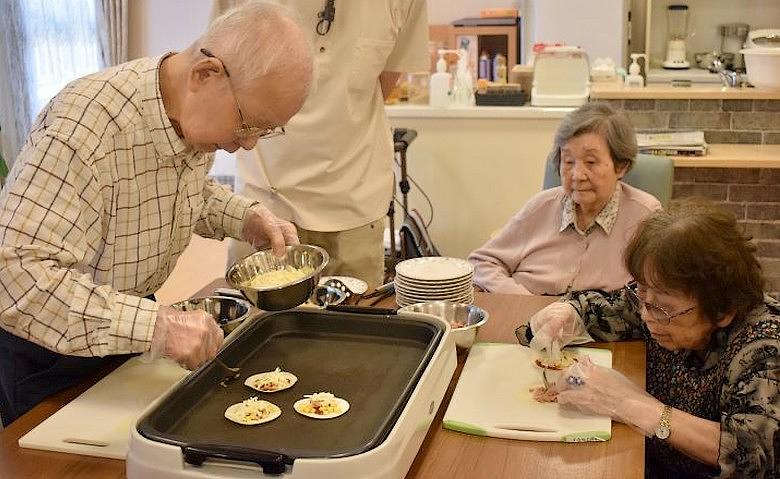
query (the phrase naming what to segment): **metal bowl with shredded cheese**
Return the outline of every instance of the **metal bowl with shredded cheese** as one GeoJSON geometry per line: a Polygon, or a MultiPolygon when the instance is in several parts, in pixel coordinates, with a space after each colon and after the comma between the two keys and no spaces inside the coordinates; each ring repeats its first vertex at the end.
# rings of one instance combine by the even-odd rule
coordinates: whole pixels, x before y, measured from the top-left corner
{"type": "Polygon", "coordinates": [[[311,245],[292,245],[286,247],[284,256],[278,257],[269,249],[256,252],[238,261],[229,268],[226,274],[226,279],[230,286],[241,291],[244,296],[257,307],[264,310],[275,311],[287,309],[301,305],[311,298],[322,272],[329,260],[329,255],[324,249],[311,245]]]}

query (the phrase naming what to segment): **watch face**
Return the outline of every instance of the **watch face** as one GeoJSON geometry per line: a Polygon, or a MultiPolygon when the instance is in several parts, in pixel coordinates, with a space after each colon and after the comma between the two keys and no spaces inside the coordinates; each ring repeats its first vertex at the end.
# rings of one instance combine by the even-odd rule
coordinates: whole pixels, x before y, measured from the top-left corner
{"type": "Polygon", "coordinates": [[[670,430],[668,427],[664,426],[658,426],[655,431],[655,435],[660,439],[664,440],[668,438],[670,435],[670,430]]]}

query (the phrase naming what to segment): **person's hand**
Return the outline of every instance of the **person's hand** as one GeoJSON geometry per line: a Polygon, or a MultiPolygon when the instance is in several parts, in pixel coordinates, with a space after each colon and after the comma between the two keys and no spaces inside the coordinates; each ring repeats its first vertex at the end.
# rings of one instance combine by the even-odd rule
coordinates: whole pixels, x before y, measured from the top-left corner
{"type": "Polygon", "coordinates": [[[659,421],[663,404],[651,396],[619,372],[613,369],[595,365],[588,356],[582,356],[579,361],[562,372],[555,386],[558,392],[557,399],[559,404],[565,407],[571,407],[586,413],[607,416],[638,429],[647,436],[652,436],[659,421]]]}
{"type": "Polygon", "coordinates": [[[579,336],[586,334],[584,325],[573,306],[567,302],[556,302],[547,306],[532,316],[529,321],[529,326],[534,336],[529,345],[533,350],[540,352],[544,350],[555,357],[559,356],[560,349],[579,336]]]}
{"type": "Polygon", "coordinates": [[[224,339],[223,332],[211,315],[202,310],[186,311],[181,311],[165,306],[159,306],[150,352],[151,359],[163,356],[170,358],[189,370],[193,370],[208,361],[214,358],[224,339]]]}
{"type": "Polygon", "coordinates": [[[299,240],[295,226],[288,221],[279,218],[264,206],[260,205],[256,205],[249,209],[246,214],[243,222],[242,233],[243,238],[258,250],[266,247],[270,244],[273,251],[276,256],[283,256],[285,252],[285,245],[292,245],[299,244],[299,240]]]}

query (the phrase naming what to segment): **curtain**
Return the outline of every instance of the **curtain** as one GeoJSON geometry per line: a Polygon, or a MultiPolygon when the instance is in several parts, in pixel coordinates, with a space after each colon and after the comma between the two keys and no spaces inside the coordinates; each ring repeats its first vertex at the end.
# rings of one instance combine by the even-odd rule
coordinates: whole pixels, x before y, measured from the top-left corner
{"type": "Polygon", "coordinates": [[[26,40],[24,24],[21,20],[22,0],[0,0],[0,59],[0,150],[5,163],[10,167],[16,155],[20,151],[24,138],[30,127],[31,120],[27,78],[27,65],[24,59],[24,55],[26,40]]]}
{"type": "Polygon", "coordinates": [[[102,63],[104,67],[117,65],[128,61],[128,0],[95,0],[98,30],[102,63]]]}
{"type": "Polygon", "coordinates": [[[34,118],[50,99],[72,80],[103,68],[96,26],[95,0],[0,0],[0,64],[0,129],[3,156],[9,167],[21,149],[34,118]]]}

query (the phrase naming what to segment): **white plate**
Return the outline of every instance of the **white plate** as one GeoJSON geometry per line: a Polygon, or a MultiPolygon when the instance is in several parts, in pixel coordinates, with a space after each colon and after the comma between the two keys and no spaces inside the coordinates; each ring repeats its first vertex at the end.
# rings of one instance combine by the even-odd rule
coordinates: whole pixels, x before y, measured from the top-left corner
{"type": "Polygon", "coordinates": [[[395,280],[411,284],[415,284],[423,286],[441,286],[451,284],[458,284],[466,282],[470,282],[473,278],[473,272],[459,277],[442,280],[419,280],[421,279],[410,278],[400,274],[395,274],[395,280]]]}
{"type": "Polygon", "coordinates": [[[317,419],[329,419],[337,417],[344,414],[349,410],[350,406],[349,402],[341,398],[335,397],[334,400],[338,403],[342,410],[341,412],[324,415],[319,415],[312,413],[304,412],[299,409],[308,402],[310,398],[303,398],[295,402],[293,406],[296,412],[305,416],[317,419]]]}
{"type": "Polygon", "coordinates": [[[340,281],[346,285],[353,293],[362,295],[366,292],[368,288],[368,284],[364,281],[358,278],[347,276],[322,276],[319,281],[319,285],[324,284],[327,280],[331,279],[335,279],[340,281]]]}
{"type": "Polygon", "coordinates": [[[408,278],[429,281],[439,281],[459,278],[466,275],[473,274],[473,266],[465,260],[457,258],[443,257],[421,257],[403,261],[397,264],[395,269],[397,273],[402,275],[408,278]]]}
{"type": "Polygon", "coordinates": [[[423,288],[410,286],[400,283],[396,283],[396,290],[401,292],[425,295],[431,294],[434,295],[450,294],[466,292],[473,288],[471,283],[453,287],[441,288],[423,288]]]}
{"type": "Polygon", "coordinates": [[[272,393],[287,389],[293,386],[297,382],[298,378],[293,374],[289,372],[285,371],[280,371],[283,376],[287,377],[290,381],[289,385],[282,387],[278,389],[270,390],[265,390],[257,388],[253,384],[264,381],[268,376],[275,371],[268,371],[249,376],[245,381],[244,384],[249,387],[254,389],[260,392],[268,393],[272,393]]]}
{"type": "Polygon", "coordinates": [[[469,304],[473,303],[474,298],[473,294],[461,297],[442,299],[415,298],[411,297],[407,297],[403,295],[396,295],[396,301],[399,306],[408,306],[414,304],[427,302],[432,301],[447,301],[455,303],[469,304]]]}
{"type": "Polygon", "coordinates": [[[274,404],[263,400],[259,400],[258,403],[262,403],[269,404],[272,408],[273,411],[267,416],[258,420],[252,421],[246,421],[238,419],[237,414],[238,416],[240,410],[244,408],[243,402],[234,404],[228,407],[225,411],[224,416],[231,421],[241,425],[256,425],[272,421],[280,416],[282,412],[280,408],[274,404]]]}

